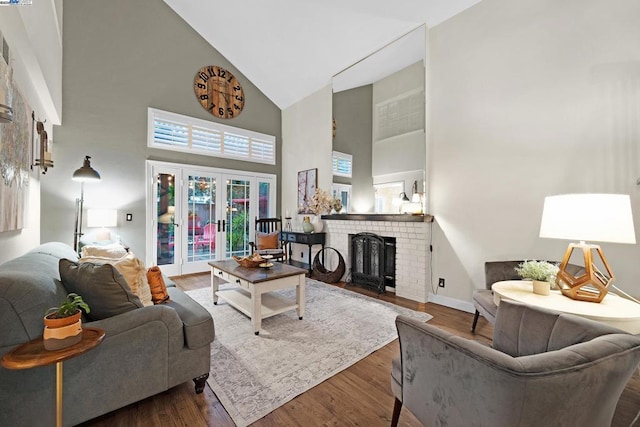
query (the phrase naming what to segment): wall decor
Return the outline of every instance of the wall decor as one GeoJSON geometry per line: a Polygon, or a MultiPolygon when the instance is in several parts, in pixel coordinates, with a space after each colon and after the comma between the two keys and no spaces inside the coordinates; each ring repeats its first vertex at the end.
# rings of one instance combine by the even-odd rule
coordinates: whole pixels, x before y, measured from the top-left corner
{"type": "Polygon", "coordinates": [[[39,166],[43,174],[45,174],[49,168],[54,166],[52,158],[52,144],[44,127],[44,122],[35,119],[35,112],[31,112],[32,120],[38,137],[34,139],[34,143],[32,146],[33,153],[32,154],[33,161],[32,168],[39,166]]]}
{"type": "MultiPolygon", "coordinates": [[[[0,184],[0,232],[22,229],[25,224],[25,215],[28,210],[30,154],[32,139],[31,130],[32,126],[30,114],[31,110],[19,91],[13,79],[9,83],[12,93],[13,122],[0,124],[0,172],[2,177],[0,184]]],[[[0,59],[0,75],[5,76],[9,67],[4,59],[0,59]]]]}
{"type": "Polygon", "coordinates": [[[203,108],[216,117],[225,119],[235,117],[241,113],[245,102],[243,89],[236,77],[229,71],[219,66],[211,65],[200,68],[194,78],[194,89],[196,97],[203,108]]]}
{"type": "Polygon", "coordinates": [[[310,208],[310,204],[317,187],[317,168],[307,170],[298,172],[298,179],[297,184],[298,194],[297,205],[299,214],[303,214],[314,213],[310,208]]]}

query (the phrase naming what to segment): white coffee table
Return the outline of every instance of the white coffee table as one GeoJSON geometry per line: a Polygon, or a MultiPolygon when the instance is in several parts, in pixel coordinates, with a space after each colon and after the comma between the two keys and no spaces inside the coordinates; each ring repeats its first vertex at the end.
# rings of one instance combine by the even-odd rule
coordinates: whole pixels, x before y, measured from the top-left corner
{"type": "Polygon", "coordinates": [[[549,296],[534,294],[532,290],[532,281],[516,281],[504,281],[496,282],[491,286],[494,293],[494,301],[498,306],[501,299],[507,299],[533,306],[549,309],[556,311],[580,316],[601,322],[634,334],[640,333],[640,305],[630,300],[618,296],[610,292],[606,295],[602,302],[598,303],[574,300],[565,296],[558,290],[552,290],[549,296]]]}
{"type": "Polygon", "coordinates": [[[305,310],[305,274],[307,270],[274,261],[272,268],[243,268],[235,260],[209,261],[211,269],[211,284],[214,304],[218,303],[218,296],[251,319],[254,332],[257,336],[261,328],[261,320],[291,310],[295,309],[300,320],[302,320],[305,310]],[[296,297],[295,301],[283,297],[272,292],[280,289],[296,288],[296,297]],[[219,290],[217,278],[237,286],[231,289],[219,290]]]}

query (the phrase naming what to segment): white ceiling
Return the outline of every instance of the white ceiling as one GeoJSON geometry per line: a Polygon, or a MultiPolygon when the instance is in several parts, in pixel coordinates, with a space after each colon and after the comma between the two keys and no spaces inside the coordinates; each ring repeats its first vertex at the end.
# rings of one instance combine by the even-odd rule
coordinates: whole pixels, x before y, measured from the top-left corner
{"type": "Polygon", "coordinates": [[[481,0],[403,0],[392,2],[384,0],[240,0],[224,3],[208,0],[164,0],[168,5],[238,69],[271,100],[282,109],[286,108],[330,83],[332,76],[423,24],[431,28],[481,0]]]}

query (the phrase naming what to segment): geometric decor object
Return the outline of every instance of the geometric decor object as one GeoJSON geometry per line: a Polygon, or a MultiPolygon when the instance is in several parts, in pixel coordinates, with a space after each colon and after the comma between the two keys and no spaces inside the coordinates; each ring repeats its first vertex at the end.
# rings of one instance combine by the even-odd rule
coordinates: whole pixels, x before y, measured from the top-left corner
{"type": "Polygon", "coordinates": [[[635,244],[635,233],[629,195],[613,194],[569,194],[545,197],[539,237],[577,240],[581,243],[572,243],[568,246],[556,277],[556,282],[563,295],[573,299],[598,303],[602,301],[615,277],[610,266],[599,245],[587,244],[584,240],[635,244]],[[577,276],[570,273],[566,270],[574,250],[582,251],[584,273],[577,276]],[[599,259],[603,268],[599,269],[595,262],[599,259]],[[594,258],[595,251],[598,258],[594,258]]]}
{"type": "Polygon", "coordinates": [[[556,276],[556,283],[564,296],[577,300],[600,303],[607,293],[609,285],[616,279],[599,245],[595,245],[583,243],[571,243],[568,248],[560,265],[560,269],[556,276]],[[565,269],[574,250],[581,250],[584,262],[584,274],[578,276],[574,276],[565,269]],[[593,254],[594,250],[600,258],[606,272],[602,272],[593,262],[593,254]]]}

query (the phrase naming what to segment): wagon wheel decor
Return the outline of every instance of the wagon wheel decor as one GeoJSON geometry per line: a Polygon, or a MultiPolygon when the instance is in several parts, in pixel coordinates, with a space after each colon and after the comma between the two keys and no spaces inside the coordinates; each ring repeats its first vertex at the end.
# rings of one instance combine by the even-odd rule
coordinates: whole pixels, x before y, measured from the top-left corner
{"type": "Polygon", "coordinates": [[[312,278],[313,278],[326,283],[334,283],[339,282],[346,270],[345,262],[343,257],[336,249],[329,247],[325,247],[315,255],[313,262],[313,273],[312,278]],[[327,269],[320,261],[321,258],[326,260],[328,255],[325,251],[334,251],[338,259],[338,264],[335,270],[332,271],[327,269]]]}

